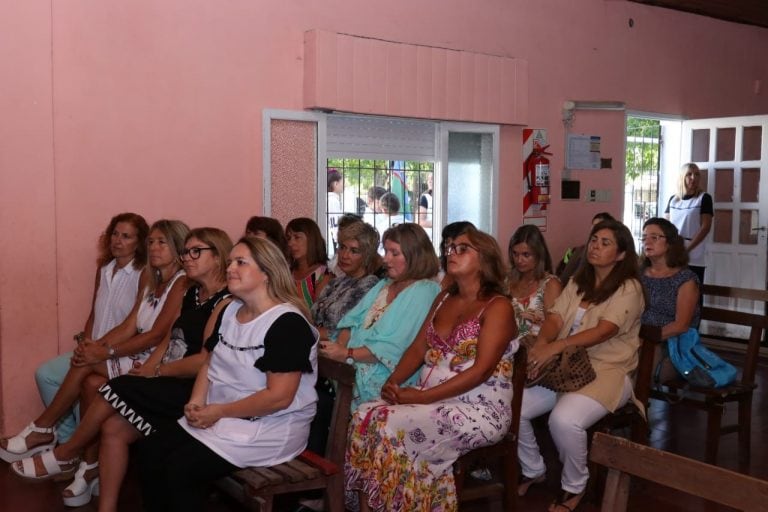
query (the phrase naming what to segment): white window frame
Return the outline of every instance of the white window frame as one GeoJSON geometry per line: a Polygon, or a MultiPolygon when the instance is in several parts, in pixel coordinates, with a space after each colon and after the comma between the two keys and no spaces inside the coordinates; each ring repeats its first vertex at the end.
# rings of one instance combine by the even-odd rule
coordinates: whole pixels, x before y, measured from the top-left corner
{"type": "MultiPolygon", "coordinates": [[[[498,228],[500,129],[500,125],[459,122],[451,122],[392,117],[388,119],[433,123],[435,130],[435,145],[433,185],[434,197],[441,199],[434,202],[432,216],[435,235],[439,235],[445,224],[448,188],[445,182],[447,176],[449,132],[492,134],[493,154],[491,191],[492,190],[489,234],[496,237],[498,228]]],[[[263,215],[271,216],[271,121],[276,120],[287,120],[315,122],[317,129],[316,138],[317,142],[316,169],[317,173],[316,198],[316,220],[324,237],[328,237],[327,222],[319,220],[327,218],[326,204],[327,198],[326,178],[327,174],[327,119],[330,114],[308,111],[297,111],[277,109],[265,109],[262,116],[263,170],[263,215]]],[[[439,244],[439,236],[436,236],[435,244],[439,244]]]]}

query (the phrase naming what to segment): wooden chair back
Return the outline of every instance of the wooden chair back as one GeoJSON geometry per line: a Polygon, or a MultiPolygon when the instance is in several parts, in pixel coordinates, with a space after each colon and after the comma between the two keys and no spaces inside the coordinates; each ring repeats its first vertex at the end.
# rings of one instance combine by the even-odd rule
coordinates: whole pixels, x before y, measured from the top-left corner
{"type": "Polygon", "coordinates": [[[521,344],[514,356],[513,365],[513,396],[511,404],[512,412],[512,419],[509,430],[504,439],[495,445],[479,448],[468,453],[459,458],[454,464],[454,476],[458,499],[460,503],[491,497],[501,497],[503,502],[503,509],[509,511],[516,510],[517,504],[517,486],[520,472],[517,455],[517,449],[522,399],[522,391],[525,387],[527,363],[527,349],[521,344]],[[471,485],[466,484],[467,477],[474,465],[478,463],[488,465],[495,471],[500,468],[501,473],[494,476],[494,480],[487,482],[478,481],[471,485]]]}
{"type": "Polygon", "coordinates": [[[620,438],[597,432],[594,437],[590,454],[590,460],[609,469],[601,510],[608,512],[626,512],[629,495],[630,476],[634,476],[723,505],[750,512],[768,511],[768,482],[728,470],[642,445],[620,438]]]}
{"type": "Polygon", "coordinates": [[[355,370],[353,366],[319,356],[318,361],[318,373],[320,378],[328,378],[336,384],[336,396],[324,457],[307,450],[291,461],[267,468],[248,468],[240,470],[216,483],[219,488],[245,505],[251,510],[271,512],[275,495],[318,489],[324,490],[326,509],[331,512],[344,512],[343,470],[348,428],[355,376],[355,370]]]}
{"type": "Polygon", "coordinates": [[[651,394],[654,356],[656,348],[661,341],[661,328],[643,324],[639,333],[640,343],[638,364],[634,377],[634,394],[638,401],[645,407],[645,411],[638,411],[634,403],[630,402],[604,417],[589,430],[592,432],[602,432],[609,433],[619,429],[630,427],[632,439],[637,442],[646,443],[648,438],[648,426],[646,418],[651,394]]]}
{"type": "MultiPolygon", "coordinates": [[[[752,395],[756,387],[755,378],[760,346],[764,331],[768,326],[768,316],[731,310],[719,307],[704,306],[702,310],[701,319],[750,327],[750,334],[743,361],[740,367],[741,376],[734,384],[720,388],[711,388],[692,386],[681,378],[674,378],[662,382],[663,388],[655,388],[652,392],[652,397],[665,400],[673,404],[682,403],[705,411],[707,415],[707,424],[705,460],[712,464],[716,463],[720,436],[737,431],[739,439],[739,460],[742,465],[748,463],[750,452],[752,395]],[[736,423],[725,425],[721,424],[727,402],[738,402],[738,413],[736,423]]],[[[752,290],[730,287],[706,285],[702,288],[705,296],[712,297],[742,298],[753,300],[768,301],[768,290],[752,290]]]]}

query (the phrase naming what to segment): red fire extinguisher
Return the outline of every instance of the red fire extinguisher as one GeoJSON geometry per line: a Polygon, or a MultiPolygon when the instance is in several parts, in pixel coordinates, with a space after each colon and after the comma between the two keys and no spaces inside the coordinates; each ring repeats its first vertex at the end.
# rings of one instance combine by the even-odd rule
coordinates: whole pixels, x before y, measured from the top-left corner
{"type": "Polygon", "coordinates": [[[543,155],[552,155],[546,151],[549,145],[542,147],[534,143],[534,148],[526,164],[526,176],[529,190],[531,194],[532,203],[539,204],[550,204],[550,194],[549,190],[550,184],[550,160],[543,155]]]}

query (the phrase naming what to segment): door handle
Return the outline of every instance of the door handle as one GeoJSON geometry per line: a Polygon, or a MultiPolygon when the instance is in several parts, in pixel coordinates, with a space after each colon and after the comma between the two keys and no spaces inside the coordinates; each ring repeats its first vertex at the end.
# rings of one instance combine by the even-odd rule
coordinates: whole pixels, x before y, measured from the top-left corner
{"type": "Polygon", "coordinates": [[[765,226],[760,226],[762,227],[752,228],[751,231],[764,231],[768,230],[768,228],[765,226]]]}

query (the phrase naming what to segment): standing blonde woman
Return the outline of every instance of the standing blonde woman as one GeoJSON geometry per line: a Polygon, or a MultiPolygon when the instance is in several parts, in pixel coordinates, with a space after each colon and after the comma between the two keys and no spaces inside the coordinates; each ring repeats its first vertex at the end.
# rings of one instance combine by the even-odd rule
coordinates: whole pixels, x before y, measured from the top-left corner
{"type": "Polygon", "coordinates": [[[680,173],[677,193],[670,198],[665,212],[666,216],[678,230],[679,234],[683,237],[689,258],[689,267],[698,277],[700,283],[704,284],[706,238],[711,229],[714,213],[712,197],[701,188],[701,171],[695,163],[688,163],[682,166],[680,173]]]}

